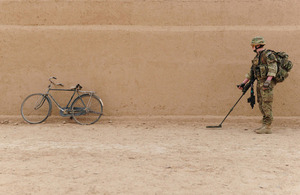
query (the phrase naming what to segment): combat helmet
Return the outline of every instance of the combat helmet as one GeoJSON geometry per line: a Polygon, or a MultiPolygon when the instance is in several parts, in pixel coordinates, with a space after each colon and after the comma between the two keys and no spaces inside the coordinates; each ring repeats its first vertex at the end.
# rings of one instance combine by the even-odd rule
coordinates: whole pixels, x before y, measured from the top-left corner
{"type": "Polygon", "coordinates": [[[264,45],[265,45],[265,41],[263,37],[259,36],[255,37],[254,37],[251,42],[251,46],[264,45]]]}

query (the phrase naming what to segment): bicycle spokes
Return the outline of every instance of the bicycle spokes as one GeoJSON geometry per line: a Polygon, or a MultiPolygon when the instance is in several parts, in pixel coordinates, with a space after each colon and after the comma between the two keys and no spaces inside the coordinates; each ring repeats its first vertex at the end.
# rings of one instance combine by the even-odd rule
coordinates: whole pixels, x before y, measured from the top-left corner
{"type": "Polygon", "coordinates": [[[35,124],[40,123],[46,120],[49,115],[50,115],[52,106],[51,105],[51,101],[43,94],[33,94],[29,96],[23,101],[23,102],[21,106],[21,114],[24,120],[28,122],[28,123],[35,124]]]}
{"type": "Polygon", "coordinates": [[[75,100],[74,101],[72,105],[72,111],[73,117],[76,121],[77,122],[81,124],[92,124],[99,120],[99,119],[101,116],[103,111],[103,107],[101,101],[94,95],[86,94],[84,94],[80,96],[75,100]]]}

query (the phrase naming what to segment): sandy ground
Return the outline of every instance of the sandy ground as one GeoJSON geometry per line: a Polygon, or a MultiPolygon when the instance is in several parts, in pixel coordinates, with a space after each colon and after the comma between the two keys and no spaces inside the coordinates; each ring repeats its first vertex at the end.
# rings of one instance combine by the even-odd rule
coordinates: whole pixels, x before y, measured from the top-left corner
{"type": "Polygon", "coordinates": [[[26,124],[19,119],[6,121],[2,119],[0,126],[0,194],[148,194],[300,194],[300,118],[285,118],[275,119],[272,135],[257,135],[252,130],[259,126],[259,118],[229,117],[221,129],[206,129],[205,125],[218,125],[223,117],[188,117],[126,118],[103,118],[94,125],[82,126],[65,119],[50,120],[43,124],[35,125],[26,124]]]}

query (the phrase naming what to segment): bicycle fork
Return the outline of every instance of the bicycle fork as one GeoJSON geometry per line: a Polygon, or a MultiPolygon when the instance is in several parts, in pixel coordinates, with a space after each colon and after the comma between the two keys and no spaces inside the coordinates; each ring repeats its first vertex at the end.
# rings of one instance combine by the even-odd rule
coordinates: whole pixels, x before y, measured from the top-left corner
{"type": "Polygon", "coordinates": [[[42,107],[46,99],[45,95],[44,97],[43,95],[42,100],[39,100],[35,103],[37,104],[34,108],[34,110],[37,110],[42,107]]]}

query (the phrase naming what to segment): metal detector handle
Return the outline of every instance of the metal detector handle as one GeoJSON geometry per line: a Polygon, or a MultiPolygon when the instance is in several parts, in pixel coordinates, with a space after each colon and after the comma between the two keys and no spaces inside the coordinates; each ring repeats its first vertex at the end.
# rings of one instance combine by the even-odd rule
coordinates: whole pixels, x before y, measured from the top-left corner
{"type": "Polygon", "coordinates": [[[246,84],[242,91],[244,94],[246,93],[251,86],[252,84],[252,82],[250,82],[246,84]]]}

